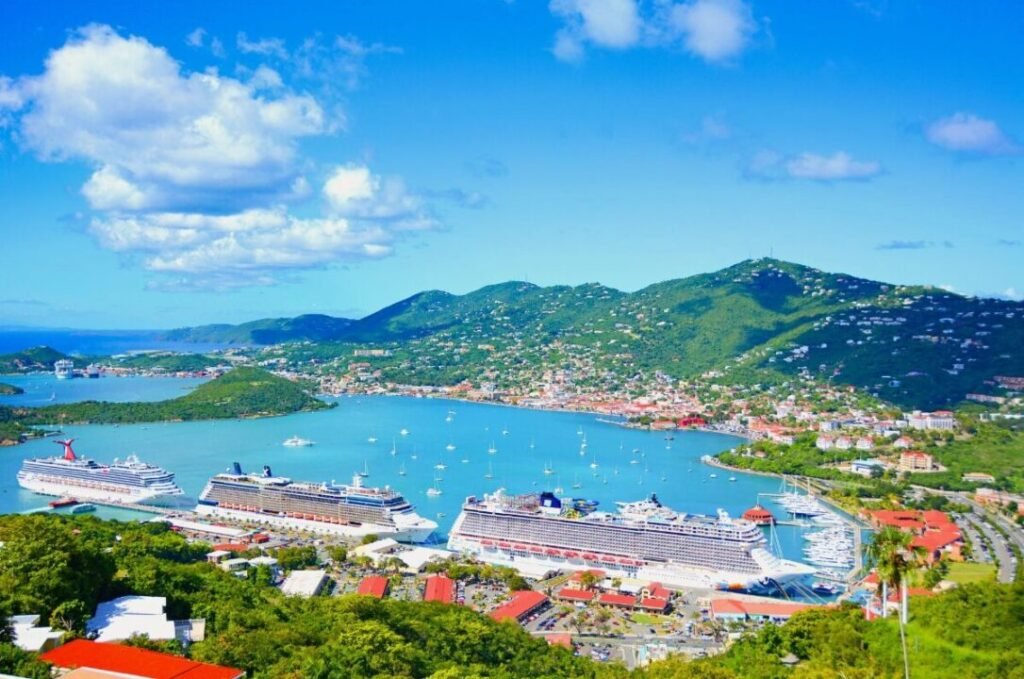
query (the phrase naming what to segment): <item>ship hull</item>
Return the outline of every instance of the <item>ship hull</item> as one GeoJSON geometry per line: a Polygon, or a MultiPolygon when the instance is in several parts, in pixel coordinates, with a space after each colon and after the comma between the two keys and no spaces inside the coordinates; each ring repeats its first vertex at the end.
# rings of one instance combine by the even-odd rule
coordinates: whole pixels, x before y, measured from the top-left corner
{"type": "Polygon", "coordinates": [[[19,473],[17,479],[20,487],[42,495],[61,497],[69,497],[121,504],[135,504],[151,500],[158,497],[183,494],[180,488],[175,492],[161,492],[145,488],[138,488],[125,486],[119,487],[80,484],[41,478],[33,474],[19,473]]]}
{"type": "Polygon", "coordinates": [[[422,518],[402,527],[368,523],[357,525],[335,523],[267,513],[229,509],[212,505],[200,504],[195,507],[196,514],[207,517],[229,519],[319,534],[349,537],[363,537],[367,535],[375,535],[382,538],[388,537],[400,542],[413,543],[425,543],[437,527],[436,523],[422,518]]]}
{"type": "Polygon", "coordinates": [[[448,543],[449,550],[467,555],[489,564],[511,567],[525,576],[540,577],[551,571],[579,571],[600,569],[610,578],[632,579],[661,583],[671,587],[706,589],[759,590],[770,585],[784,586],[800,580],[813,573],[813,569],[797,567],[791,571],[770,575],[763,573],[754,574],[697,568],[681,564],[652,563],[637,559],[642,565],[626,568],[598,560],[568,559],[561,557],[516,553],[510,550],[493,547],[484,547],[476,541],[451,536],[448,543]]]}

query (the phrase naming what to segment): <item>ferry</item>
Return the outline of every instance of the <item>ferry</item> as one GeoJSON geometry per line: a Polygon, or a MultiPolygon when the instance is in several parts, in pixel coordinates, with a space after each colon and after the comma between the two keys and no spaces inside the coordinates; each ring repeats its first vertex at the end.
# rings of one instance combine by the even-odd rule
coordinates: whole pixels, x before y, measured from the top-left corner
{"type": "Polygon", "coordinates": [[[16,477],[21,487],[40,494],[117,503],[137,503],[163,496],[183,495],[182,489],[176,485],[174,474],[156,466],[142,462],[133,454],[122,461],[116,460],[110,465],[101,464],[91,459],[78,457],[72,447],[73,439],[54,441],[64,448],[63,456],[55,457],[25,459],[16,477]]]}
{"type": "Polygon", "coordinates": [[[561,498],[550,492],[509,495],[500,489],[494,493],[468,497],[449,534],[448,548],[489,563],[511,567],[537,578],[551,571],[600,569],[609,576],[662,582],[673,586],[756,591],[780,588],[813,574],[816,570],[802,563],[786,560],[773,554],[761,529],[751,521],[731,518],[721,509],[716,516],[691,515],[674,511],[662,505],[655,494],[639,502],[618,502],[616,512],[597,511],[595,502],[578,499],[561,498]]]}
{"type": "Polygon", "coordinates": [[[401,494],[386,486],[382,488],[364,487],[362,477],[356,473],[350,485],[293,481],[286,477],[274,476],[269,466],[264,466],[261,473],[244,473],[239,463],[234,463],[230,471],[212,476],[200,495],[195,511],[202,516],[234,519],[318,533],[357,537],[371,535],[394,538],[399,541],[417,543],[426,541],[437,527],[436,522],[421,517],[401,494]]]}

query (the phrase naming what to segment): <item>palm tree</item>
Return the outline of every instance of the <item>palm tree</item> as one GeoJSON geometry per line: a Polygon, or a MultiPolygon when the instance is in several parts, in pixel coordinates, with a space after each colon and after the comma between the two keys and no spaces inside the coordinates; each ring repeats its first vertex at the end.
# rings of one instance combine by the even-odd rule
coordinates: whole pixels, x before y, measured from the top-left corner
{"type": "MultiPolygon", "coordinates": [[[[887,608],[887,589],[894,588],[899,594],[901,585],[905,591],[907,574],[918,567],[918,557],[922,552],[921,548],[913,546],[914,534],[888,525],[881,529],[875,536],[868,548],[868,558],[875,568],[883,589],[882,612],[885,617],[887,608]]],[[[909,661],[907,651],[905,631],[906,615],[902,604],[897,615],[904,663],[905,678],[909,679],[909,661]]],[[[901,599],[907,595],[903,590],[901,599]]]]}

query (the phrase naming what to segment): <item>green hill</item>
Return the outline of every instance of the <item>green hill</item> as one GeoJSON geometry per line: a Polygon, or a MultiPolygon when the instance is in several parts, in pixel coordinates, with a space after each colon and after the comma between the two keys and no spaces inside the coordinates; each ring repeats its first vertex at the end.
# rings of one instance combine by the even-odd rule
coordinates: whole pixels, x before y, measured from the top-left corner
{"type": "Polygon", "coordinates": [[[172,330],[164,333],[160,337],[166,341],[184,342],[250,344],[271,344],[287,341],[306,340],[317,341],[334,339],[341,335],[352,322],[351,320],[316,314],[309,314],[291,318],[262,319],[238,325],[218,324],[172,330]]]}
{"type": "Polygon", "coordinates": [[[0,355],[0,373],[14,373],[35,370],[52,370],[54,362],[69,357],[59,351],[46,346],[40,346],[13,353],[0,355]]]}
{"type": "Polygon", "coordinates": [[[124,423],[262,417],[322,409],[329,406],[312,396],[304,386],[256,368],[236,368],[218,378],[203,384],[184,396],[160,402],[118,403],[90,401],[55,405],[38,408],[10,408],[13,418],[23,425],[86,423],[124,423]]]}
{"type": "MultiPolygon", "coordinates": [[[[392,371],[395,380],[465,379],[508,367],[486,364],[486,355],[473,353],[477,346],[516,347],[517,361],[550,368],[581,360],[592,362],[599,370],[625,378],[640,372],[684,378],[715,370],[727,381],[804,376],[854,385],[905,407],[933,408],[956,405],[972,392],[992,393],[994,375],[1024,375],[1024,303],[972,298],[931,288],[891,285],[772,259],[748,260],[720,271],[654,284],[631,294],[598,285],[540,287],[519,281],[493,285],[461,296],[435,290],[420,293],[358,320],[303,316],[232,327],[231,333],[245,334],[252,342],[305,340],[350,345],[390,343],[397,352],[431,350],[430,371],[392,371]]],[[[199,329],[173,331],[167,338],[212,338],[199,329]]]]}

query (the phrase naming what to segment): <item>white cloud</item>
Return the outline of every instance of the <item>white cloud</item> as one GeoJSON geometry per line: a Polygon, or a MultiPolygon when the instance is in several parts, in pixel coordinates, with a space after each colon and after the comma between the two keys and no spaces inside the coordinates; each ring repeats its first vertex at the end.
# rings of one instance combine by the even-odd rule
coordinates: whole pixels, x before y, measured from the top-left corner
{"type": "Polygon", "coordinates": [[[750,6],[742,0],[687,0],[678,4],[665,0],[648,3],[635,0],[551,0],[549,7],[551,12],[563,21],[563,25],[556,33],[552,53],[561,61],[580,62],[588,45],[604,48],[625,49],[637,46],[660,47],[681,43],[687,51],[710,63],[729,63],[745,50],[759,29],[750,6]]]}
{"type": "Polygon", "coordinates": [[[185,40],[187,45],[194,47],[202,47],[204,43],[206,34],[205,28],[198,27],[187,35],[185,40]]]}
{"type": "Polygon", "coordinates": [[[289,55],[282,38],[262,38],[254,40],[250,40],[245,32],[239,32],[236,37],[236,45],[240,51],[246,54],[257,54],[265,56],[272,56],[282,59],[287,59],[289,55]]]}
{"type": "Polygon", "coordinates": [[[583,45],[588,43],[601,47],[620,49],[634,46],[640,38],[642,23],[637,5],[635,0],[552,0],[549,6],[551,11],[565,21],[566,25],[557,33],[553,52],[560,60],[577,61],[583,56],[583,45]]]}
{"type": "Polygon", "coordinates": [[[745,168],[745,174],[751,178],[772,180],[787,179],[804,179],[828,182],[851,180],[867,180],[882,174],[883,168],[879,162],[856,160],[848,153],[841,151],[828,155],[807,152],[792,156],[786,156],[771,150],[761,150],[754,154],[745,168]]]}
{"type": "Polygon", "coordinates": [[[674,6],[669,15],[670,27],[681,37],[684,47],[690,52],[706,61],[718,63],[730,61],[736,57],[746,48],[757,29],[750,7],[740,0],[695,0],[674,6]]]}
{"type": "Polygon", "coordinates": [[[994,121],[985,119],[971,113],[959,112],[948,117],[937,120],[928,125],[925,131],[927,139],[932,143],[945,149],[958,152],[989,155],[1007,155],[1020,153],[1022,149],[1005,134],[994,121]]]}
{"type": "Polygon", "coordinates": [[[49,54],[43,74],[18,80],[15,86],[28,106],[20,121],[21,142],[47,160],[82,159],[98,167],[84,192],[96,209],[154,209],[216,205],[220,210],[257,195],[274,197],[295,178],[296,139],[327,131],[323,111],[313,97],[286,92],[275,98],[257,95],[252,85],[212,73],[187,73],[163,50],[138,37],[123,37],[106,26],[88,26],[73,36],[65,45],[49,54]],[[123,196],[127,202],[117,205],[116,196],[123,196]]]}
{"type": "Polygon", "coordinates": [[[811,153],[804,153],[786,162],[786,170],[791,177],[829,181],[852,179],[866,179],[880,174],[882,169],[880,164],[875,161],[859,161],[852,158],[849,154],[840,151],[828,156],[811,153]]]}
{"type": "MultiPolygon", "coordinates": [[[[188,72],[163,49],[138,36],[122,36],[109,27],[92,25],[75,32],[64,45],[50,53],[41,75],[0,79],[0,112],[8,111],[20,143],[46,161],[84,161],[93,171],[80,190],[94,211],[88,229],[102,247],[119,253],[162,275],[158,287],[171,275],[178,289],[210,283],[223,287],[271,282],[284,273],[338,262],[388,256],[403,232],[437,226],[421,198],[407,190],[401,179],[379,177],[362,165],[335,166],[320,198],[326,217],[291,215],[288,204],[315,196],[304,171],[317,171],[314,165],[300,157],[299,139],[332,133],[320,103],[310,95],[294,93],[280,73],[264,64],[246,73],[247,81],[224,76],[215,71],[188,72]]],[[[251,52],[273,54],[280,46],[271,39],[252,42],[242,34],[238,44],[251,52]]],[[[346,38],[336,49],[362,56],[385,48],[346,38]]]]}
{"type": "Polygon", "coordinates": [[[353,219],[388,223],[392,229],[413,230],[435,227],[436,222],[425,209],[420,198],[408,192],[400,178],[383,178],[372,174],[368,167],[352,164],[335,168],[323,186],[323,194],[333,214],[353,219]]]}
{"type": "Polygon", "coordinates": [[[723,141],[729,139],[732,135],[732,130],[726,121],[720,115],[708,115],[703,118],[698,129],[685,132],[681,135],[681,139],[684,143],[694,145],[706,144],[723,141]]]}
{"type": "Polygon", "coordinates": [[[365,43],[355,36],[337,36],[333,41],[325,42],[317,35],[306,39],[295,51],[292,57],[292,62],[299,76],[320,82],[329,89],[339,85],[349,90],[357,89],[367,74],[366,62],[369,57],[379,55],[396,55],[404,53],[402,48],[378,42],[365,43]]]}

